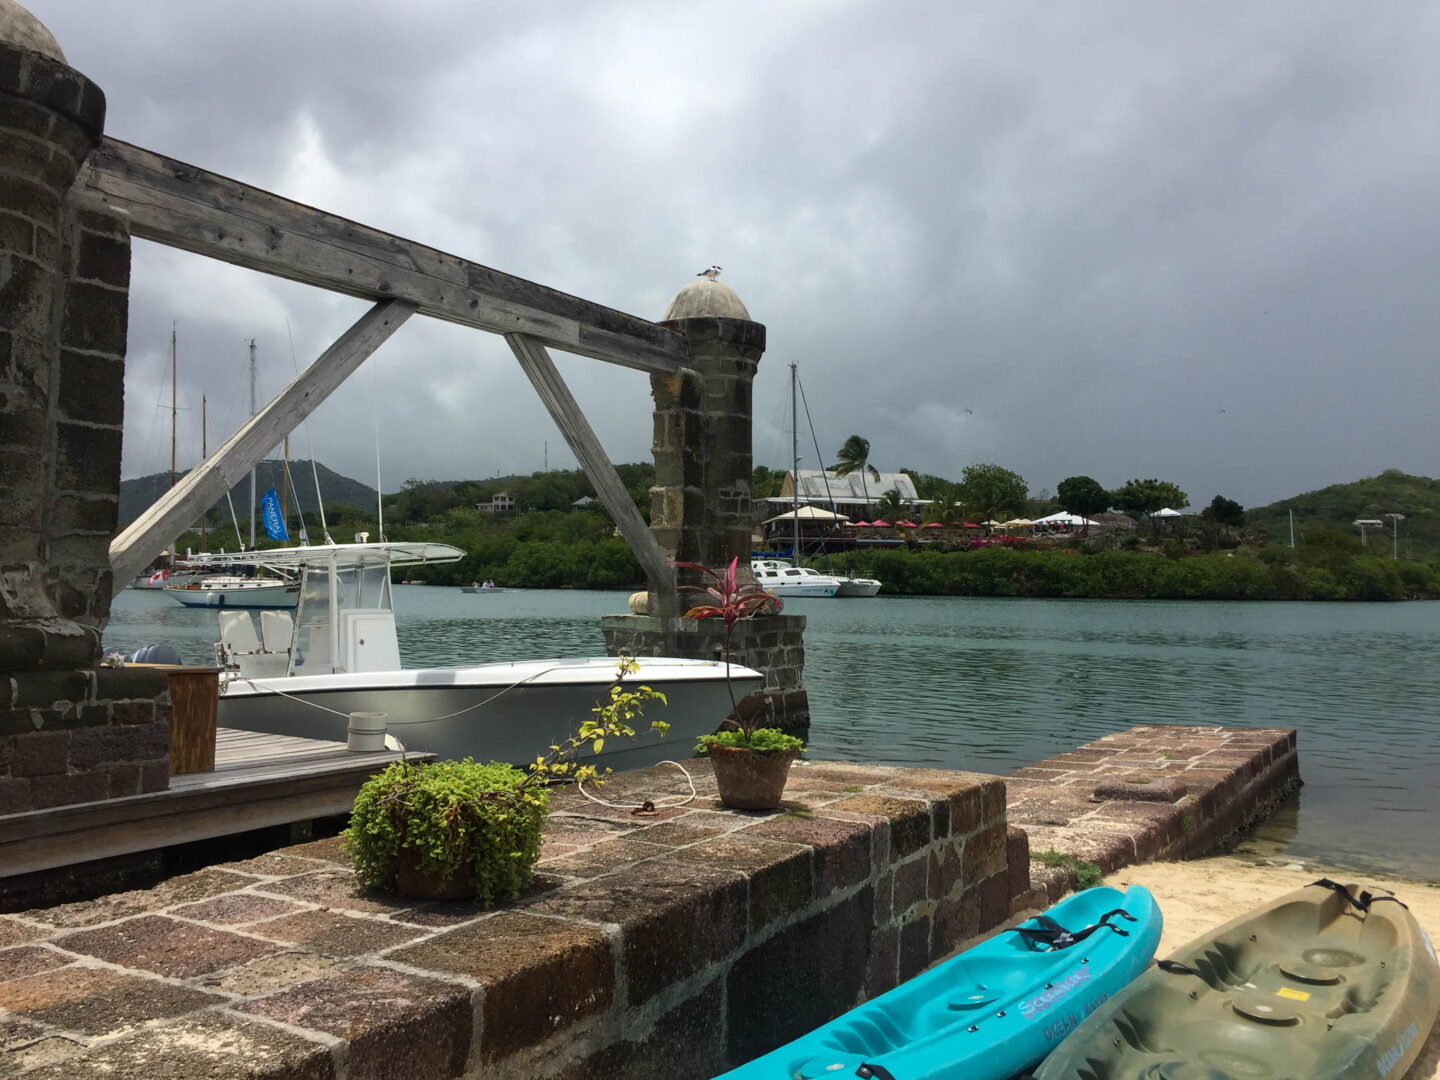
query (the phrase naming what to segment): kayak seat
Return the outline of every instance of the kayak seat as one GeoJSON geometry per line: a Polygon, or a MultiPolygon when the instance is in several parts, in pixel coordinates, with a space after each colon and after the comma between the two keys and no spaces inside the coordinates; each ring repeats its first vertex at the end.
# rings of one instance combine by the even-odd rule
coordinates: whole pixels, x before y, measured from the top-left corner
{"type": "Polygon", "coordinates": [[[947,1009],[954,1011],[965,1011],[984,1008],[998,1000],[999,994],[992,991],[982,989],[974,992],[958,994],[949,998],[945,1002],[947,1009]]]}
{"type": "Polygon", "coordinates": [[[837,1028],[833,1033],[833,1043],[843,1051],[868,1057],[877,1057],[908,1044],[915,1037],[884,1011],[876,1010],[854,1018],[851,1022],[837,1028]]]}

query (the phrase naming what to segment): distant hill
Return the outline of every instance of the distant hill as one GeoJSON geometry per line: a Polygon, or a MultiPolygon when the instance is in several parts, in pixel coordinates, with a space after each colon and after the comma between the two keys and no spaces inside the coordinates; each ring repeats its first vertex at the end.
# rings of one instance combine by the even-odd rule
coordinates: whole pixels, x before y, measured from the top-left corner
{"type": "MultiPolygon", "coordinates": [[[[122,529],[133,521],[170,488],[170,474],[166,472],[121,482],[119,497],[119,524],[122,529]]],[[[377,494],[373,488],[337,473],[317,462],[320,491],[327,507],[347,503],[363,508],[374,508],[377,494]]],[[[292,486],[289,509],[293,510],[297,497],[302,510],[316,510],[315,480],[309,459],[290,461],[292,486]]],[[[257,466],[256,503],[271,486],[283,492],[283,462],[277,459],[264,461],[257,466]]],[[[237,517],[248,520],[249,477],[232,489],[231,496],[237,517]]],[[[230,511],[227,501],[223,498],[213,507],[228,523],[230,511]]]]}
{"type": "Polygon", "coordinates": [[[1289,512],[1293,510],[1297,544],[1302,543],[1306,532],[1317,529],[1336,529],[1355,536],[1359,533],[1353,522],[1359,519],[1376,519],[1386,522],[1384,530],[1368,530],[1367,544],[1387,553],[1392,549],[1392,521],[1383,515],[1393,512],[1407,515],[1398,524],[1398,547],[1401,558],[1409,557],[1419,561],[1440,562],[1440,479],[1412,475],[1391,469],[1378,476],[1346,484],[1338,484],[1246,511],[1248,527],[1266,530],[1274,542],[1289,543],[1289,512]]]}

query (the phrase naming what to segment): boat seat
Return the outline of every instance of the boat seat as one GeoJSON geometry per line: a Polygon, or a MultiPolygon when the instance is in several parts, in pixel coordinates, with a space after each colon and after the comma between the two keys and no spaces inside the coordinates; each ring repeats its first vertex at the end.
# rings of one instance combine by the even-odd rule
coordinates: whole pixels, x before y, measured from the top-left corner
{"type": "Polygon", "coordinates": [[[221,641],[227,654],[233,655],[261,652],[261,643],[256,633],[253,621],[247,611],[239,610],[225,610],[218,613],[221,641]]]}
{"type": "Polygon", "coordinates": [[[264,610],[260,613],[261,633],[264,651],[274,653],[288,653],[293,639],[293,620],[289,611],[275,610],[264,610]]]}

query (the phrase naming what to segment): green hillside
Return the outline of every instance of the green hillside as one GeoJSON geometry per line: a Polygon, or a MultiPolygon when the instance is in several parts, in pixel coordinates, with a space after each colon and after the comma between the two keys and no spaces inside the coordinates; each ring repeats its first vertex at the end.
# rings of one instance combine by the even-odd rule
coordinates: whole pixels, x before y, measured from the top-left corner
{"type": "Polygon", "coordinates": [[[1380,475],[1346,484],[1338,484],[1246,511],[1250,531],[1264,531],[1272,542],[1289,543],[1289,512],[1293,510],[1296,544],[1302,544],[1306,535],[1323,529],[1338,530],[1357,537],[1360,532],[1353,523],[1358,519],[1377,519],[1385,522],[1384,530],[1367,530],[1367,545],[1382,554],[1392,551],[1392,520],[1384,516],[1392,512],[1406,515],[1398,524],[1398,551],[1401,559],[1440,563],[1440,479],[1412,475],[1389,469],[1380,475]]]}
{"type": "MultiPolygon", "coordinates": [[[[124,529],[170,488],[170,474],[165,472],[129,480],[122,480],[119,495],[119,527],[124,529]]],[[[373,488],[337,473],[318,462],[316,469],[325,506],[349,504],[373,510],[376,504],[376,494],[373,488]]],[[[302,510],[316,510],[315,477],[308,459],[290,461],[292,488],[289,508],[293,511],[297,496],[302,510]]],[[[279,492],[283,490],[283,461],[266,459],[257,466],[256,503],[272,485],[279,492]]],[[[249,478],[233,488],[231,495],[236,516],[248,521],[249,478]]],[[[220,499],[212,510],[212,522],[230,522],[230,510],[226,499],[220,499]]]]}

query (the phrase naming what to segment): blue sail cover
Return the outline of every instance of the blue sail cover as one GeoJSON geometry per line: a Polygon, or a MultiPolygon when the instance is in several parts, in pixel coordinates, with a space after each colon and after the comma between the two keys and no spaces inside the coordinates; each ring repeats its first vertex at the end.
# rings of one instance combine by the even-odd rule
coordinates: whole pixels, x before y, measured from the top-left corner
{"type": "Polygon", "coordinates": [[[261,502],[262,518],[265,530],[270,539],[280,541],[285,541],[289,539],[288,532],[285,525],[278,497],[273,486],[264,495],[261,502]]]}

